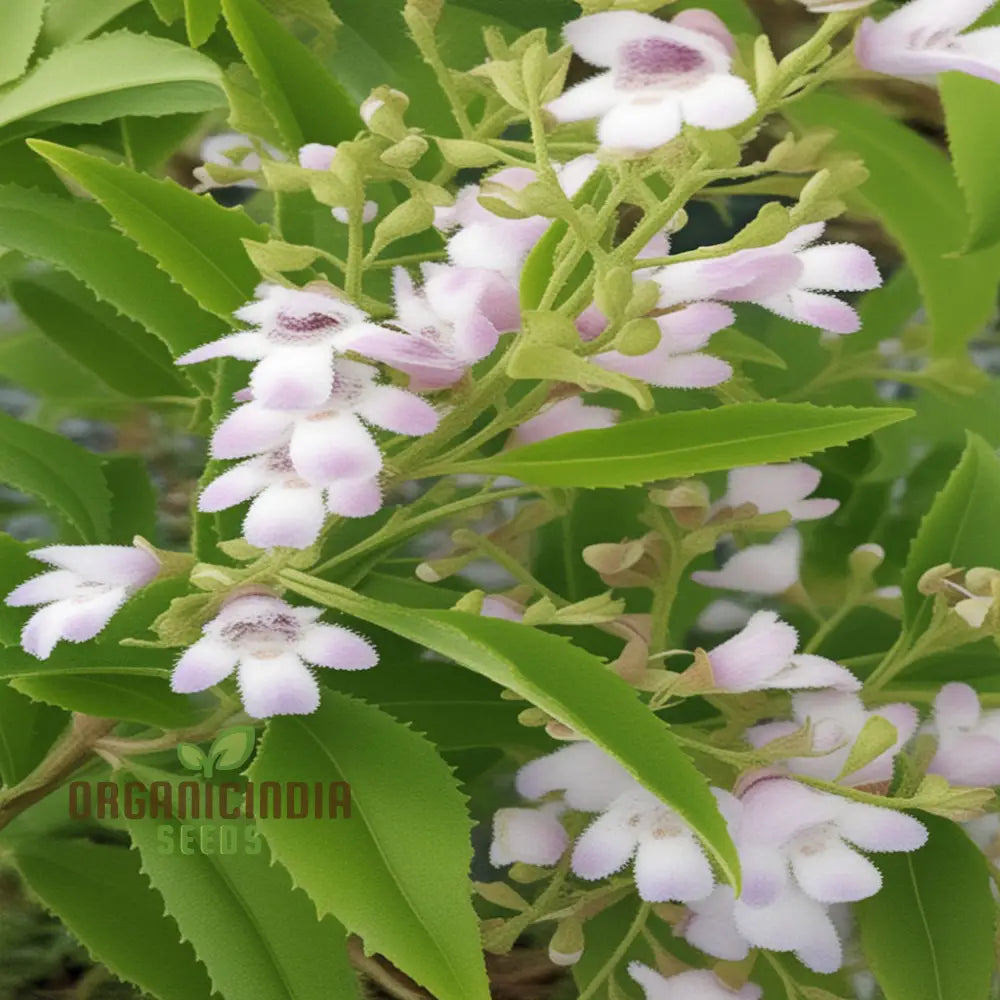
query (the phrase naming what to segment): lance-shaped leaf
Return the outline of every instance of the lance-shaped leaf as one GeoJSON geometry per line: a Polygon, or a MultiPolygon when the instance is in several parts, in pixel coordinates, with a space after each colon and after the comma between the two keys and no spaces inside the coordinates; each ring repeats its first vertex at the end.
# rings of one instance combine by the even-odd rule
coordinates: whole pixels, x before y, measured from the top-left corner
{"type": "MultiPolygon", "coordinates": [[[[189,941],[206,967],[214,988],[223,997],[260,997],[269,1000],[327,1000],[332,996],[349,1000],[357,999],[357,982],[346,957],[345,932],[332,918],[319,919],[307,896],[294,887],[287,871],[272,862],[268,848],[255,825],[244,820],[192,819],[167,821],[147,816],[127,821],[127,829],[142,858],[142,869],[161,895],[183,938],[189,941]]],[[[135,777],[144,783],[178,780],[166,772],[136,766],[135,777]]],[[[224,800],[229,809],[242,801],[241,795],[227,793],[224,800]]],[[[296,825],[314,826],[311,820],[299,820],[296,825]]]]}
{"type": "Polygon", "coordinates": [[[45,0],[21,0],[20,3],[9,5],[4,11],[4,29],[0,36],[0,84],[4,84],[19,77],[25,70],[34,49],[42,24],[45,0]]]}
{"type": "Polygon", "coordinates": [[[36,122],[96,123],[129,115],[163,115],[173,113],[203,111],[224,105],[220,69],[211,59],[167,39],[121,31],[63,46],[37,65],[15,85],[0,95],[0,127],[29,117],[36,122]]]}
{"type": "Polygon", "coordinates": [[[990,886],[990,876],[983,854],[956,823],[922,814],[920,818],[931,834],[927,844],[916,853],[881,854],[876,860],[885,882],[878,893],[856,905],[864,952],[887,1000],[987,1000],[994,966],[993,943],[995,912],[990,886]]]}
{"type": "Polygon", "coordinates": [[[65,438],[0,413],[0,481],[34,496],[57,514],[70,530],[73,541],[96,543],[107,540],[110,529],[110,496],[99,458],[65,438]]]}
{"type": "Polygon", "coordinates": [[[260,276],[243,249],[242,238],[262,240],[267,232],[240,209],[226,209],[207,195],[197,195],[170,180],[159,180],[83,152],[41,140],[33,140],[28,144],[57,168],[72,177],[102,203],[119,227],[207,310],[226,317],[251,297],[260,276]]]}
{"type": "Polygon", "coordinates": [[[139,857],[125,847],[93,843],[83,839],[35,837],[18,840],[15,857],[16,864],[32,891],[56,914],[95,957],[117,975],[162,1000],[210,1000],[212,987],[190,944],[179,940],[177,925],[164,912],[163,901],[140,870],[139,857]]]}
{"type": "Polygon", "coordinates": [[[351,800],[351,818],[307,822],[290,819],[262,819],[258,822],[274,853],[323,914],[331,913],[363,939],[367,950],[383,954],[440,1000],[488,1000],[489,993],[468,874],[471,859],[470,822],[463,800],[447,765],[424,738],[374,707],[328,690],[318,711],[310,716],[273,718],[249,773],[254,781],[349,782],[351,800]]]}
{"type": "Polygon", "coordinates": [[[0,681],[0,778],[5,786],[10,787],[25,778],[41,761],[69,722],[69,715],[53,706],[33,701],[9,685],[0,681]]]}
{"type": "Polygon", "coordinates": [[[526,482],[545,485],[580,487],[619,487],[749,465],[786,461],[843,444],[913,415],[908,410],[887,408],[819,407],[804,403],[752,402],[708,410],[683,411],[630,421],[607,429],[578,431],[500,453],[483,460],[461,465],[462,471],[494,475],[509,475],[526,482]]]}
{"type": "Polygon", "coordinates": [[[308,142],[335,144],[352,137],[362,126],[356,105],[313,53],[300,42],[256,0],[222,0],[222,8],[229,30],[259,85],[263,102],[273,118],[288,148],[293,150],[308,142]]]}
{"type": "Polygon", "coordinates": [[[562,638],[516,623],[455,611],[414,610],[375,601],[291,569],[281,575],[287,586],[304,596],[394,632],[455,661],[513,691],[608,751],[652,792],[678,812],[697,833],[730,882],[739,885],[739,865],[734,846],[704,777],[679,747],[666,724],[641,703],[632,688],[605,667],[600,659],[562,638]]]}

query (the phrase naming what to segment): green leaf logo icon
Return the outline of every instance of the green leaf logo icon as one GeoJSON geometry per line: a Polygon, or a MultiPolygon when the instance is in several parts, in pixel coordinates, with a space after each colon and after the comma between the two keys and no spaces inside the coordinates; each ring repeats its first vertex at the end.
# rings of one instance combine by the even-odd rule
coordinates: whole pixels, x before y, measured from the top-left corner
{"type": "Polygon", "coordinates": [[[238,726],[225,731],[217,737],[206,754],[194,743],[182,743],[178,745],[177,750],[179,761],[187,769],[200,772],[205,779],[210,779],[217,770],[236,770],[248,761],[253,752],[256,738],[255,728],[251,726],[238,726]]]}

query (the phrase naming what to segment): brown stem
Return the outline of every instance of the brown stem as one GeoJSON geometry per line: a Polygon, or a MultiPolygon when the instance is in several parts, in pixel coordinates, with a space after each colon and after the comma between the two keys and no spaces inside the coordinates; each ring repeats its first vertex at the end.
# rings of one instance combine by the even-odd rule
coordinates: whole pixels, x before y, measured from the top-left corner
{"type": "Polygon", "coordinates": [[[365,954],[360,938],[352,935],[347,940],[347,950],[350,961],[358,971],[371,980],[383,990],[399,1000],[430,1000],[430,995],[422,990],[412,988],[405,982],[398,978],[399,974],[393,969],[382,964],[376,958],[365,954]]]}

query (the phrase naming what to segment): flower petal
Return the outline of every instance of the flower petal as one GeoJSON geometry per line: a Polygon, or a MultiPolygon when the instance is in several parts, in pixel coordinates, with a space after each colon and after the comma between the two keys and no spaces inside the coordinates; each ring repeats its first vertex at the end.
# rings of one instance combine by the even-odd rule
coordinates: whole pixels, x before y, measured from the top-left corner
{"type": "Polygon", "coordinates": [[[264,489],[273,479],[258,460],[252,460],[235,466],[223,473],[205,487],[198,500],[198,509],[203,512],[213,512],[222,510],[244,502],[264,489]]]}
{"type": "Polygon", "coordinates": [[[795,877],[802,890],[811,898],[826,904],[857,901],[874,895],[881,888],[882,878],[877,868],[868,860],[850,848],[837,837],[828,835],[820,838],[815,838],[806,845],[792,850],[790,860],[795,877]]]}
{"type": "Polygon", "coordinates": [[[43,573],[23,583],[13,590],[5,599],[5,603],[13,607],[22,607],[49,603],[75,597],[80,591],[84,582],[78,574],[65,570],[56,570],[43,573]]]}
{"type": "Polygon", "coordinates": [[[642,838],[639,843],[634,866],[635,881],[641,898],[648,902],[687,901],[704,899],[713,891],[715,881],[711,866],[697,842],[692,835],[685,833],[657,839],[655,835],[642,838]]]}
{"type": "Polygon", "coordinates": [[[424,435],[434,430],[440,421],[440,415],[430,403],[413,393],[397,387],[380,385],[374,386],[366,392],[356,406],[356,412],[368,422],[396,433],[414,436],[424,435]]]}
{"type": "Polygon", "coordinates": [[[601,118],[598,127],[598,139],[603,146],[615,149],[644,151],[659,147],[677,136],[681,129],[681,117],[679,105],[675,94],[661,95],[658,100],[644,100],[620,101],[601,118]]]}
{"type": "Polygon", "coordinates": [[[216,428],[211,440],[211,455],[217,459],[231,459],[242,458],[272,450],[287,443],[288,436],[293,424],[293,417],[286,411],[272,409],[250,402],[232,411],[216,428]]]}
{"type": "Polygon", "coordinates": [[[703,82],[683,93],[680,102],[681,114],[684,120],[692,125],[714,130],[730,128],[744,121],[754,113],[757,105],[753,92],[745,80],[729,74],[719,73],[708,76],[703,82]]]}
{"type": "Polygon", "coordinates": [[[326,485],[326,500],[327,508],[331,513],[345,517],[369,517],[382,508],[383,499],[380,484],[376,478],[371,479],[341,480],[326,485]]]}
{"type": "Polygon", "coordinates": [[[205,637],[196,642],[185,651],[178,661],[171,676],[171,690],[180,693],[189,693],[202,691],[219,683],[233,672],[238,662],[238,654],[232,646],[213,638],[205,637]]]}
{"type": "Polygon", "coordinates": [[[322,490],[316,487],[272,485],[262,491],[251,504],[243,524],[244,534],[249,543],[259,548],[286,547],[300,549],[306,548],[318,539],[325,517],[322,490]]]}
{"type": "Polygon", "coordinates": [[[853,692],[861,689],[861,683],[850,670],[826,658],[811,654],[800,654],[793,657],[785,668],[769,679],[765,686],[783,689],[810,688],[820,689],[831,688],[836,690],[853,692]]]}
{"type": "Polygon", "coordinates": [[[306,345],[282,346],[258,363],[251,374],[250,382],[254,397],[263,407],[287,410],[304,410],[318,408],[326,401],[332,390],[334,369],[333,352],[328,343],[306,345]]]}
{"type": "Polygon", "coordinates": [[[369,669],[378,663],[378,654],[373,645],[361,636],[344,627],[319,623],[307,626],[294,649],[302,659],[316,666],[345,670],[358,670],[369,669]]]}
{"type": "Polygon", "coordinates": [[[728,961],[740,961],[747,956],[749,949],[748,942],[740,933],[735,924],[733,889],[727,885],[719,885],[705,900],[693,901],[689,904],[691,915],[682,927],[682,935],[690,944],[709,955],[728,961]]]}
{"type": "Polygon", "coordinates": [[[292,463],[297,473],[311,483],[322,485],[341,479],[370,479],[378,474],[382,467],[382,455],[373,437],[356,416],[349,412],[332,412],[316,418],[297,422],[291,438],[289,451],[292,463]]]}
{"type": "Polygon", "coordinates": [[[244,657],[238,666],[238,684],[245,711],[253,718],[267,718],[275,715],[298,714],[310,714],[318,708],[320,700],[320,692],[318,683],[309,670],[294,653],[284,653],[270,658],[244,657]]]}
{"type": "Polygon", "coordinates": [[[618,812],[609,811],[596,818],[577,839],[573,852],[571,866],[574,873],[587,880],[602,879],[622,869],[632,857],[637,846],[636,832],[628,825],[627,817],[618,812]]]}
{"type": "Polygon", "coordinates": [[[77,574],[82,580],[113,586],[141,587],[151,580],[159,573],[160,564],[155,555],[145,549],[129,545],[54,545],[31,551],[31,556],[67,571],[77,574]]]}
{"type": "Polygon", "coordinates": [[[502,867],[515,862],[544,866],[556,865],[569,845],[569,838],[558,818],[561,808],[537,808],[507,808],[496,811],[493,822],[493,837],[490,849],[490,862],[495,867],[502,867]]]}
{"type": "Polygon", "coordinates": [[[837,820],[837,831],[841,836],[865,850],[881,852],[908,852],[919,849],[927,841],[927,830],[918,820],[904,813],[891,809],[848,800],[837,820]]]}
{"type": "Polygon", "coordinates": [[[515,784],[518,792],[523,798],[536,799],[554,791],[564,791],[567,804],[573,808],[585,811],[601,811],[607,808],[616,797],[635,785],[635,781],[620,764],[594,744],[579,740],[527,764],[518,771],[515,784]]]}
{"type": "Polygon", "coordinates": [[[560,122],[566,123],[598,118],[609,112],[620,98],[611,73],[602,73],[570,87],[559,96],[546,105],[546,109],[560,122]]]}
{"type": "Polygon", "coordinates": [[[798,643],[798,633],[792,626],[780,620],[774,611],[759,611],[753,615],[741,631],[710,651],[708,655],[716,685],[720,688],[736,692],[754,690],[785,667],[793,655],[798,643]]]}
{"type": "Polygon", "coordinates": [[[272,348],[265,336],[258,331],[241,331],[212,341],[185,353],[176,359],[176,364],[184,365],[222,357],[231,357],[241,360],[260,360],[267,356],[272,348]]]}
{"type": "Polygon", "coordinates": [[[798,580],[801,543],[798,533],[793,530],[786,530],[769,544],[751,545],[732,556],[720,571],[697,571],[692,574],[692,580],[703,585],[737,590],[749,593],[768,595],[780,594],[798,580]]]}
{"type": "Polygon", "coordinates": [[[800,251],[797,256],[804,269],[798,287],[809,290],[863,291],[877,288],[883,283],[872,255],[862,247],[852,244],[841,243],[815,246],[800,251]]]}

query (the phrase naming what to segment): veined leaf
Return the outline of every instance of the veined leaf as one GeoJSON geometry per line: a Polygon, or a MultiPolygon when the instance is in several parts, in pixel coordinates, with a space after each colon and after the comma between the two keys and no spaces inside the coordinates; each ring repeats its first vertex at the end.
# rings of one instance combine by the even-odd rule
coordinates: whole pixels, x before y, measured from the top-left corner
{"type": "Polygon", "coordinates": [[[4,84],[21,76],[27,67],[41,29],[45,0],[19,0],[18,3],[7,5],[3,13],[3,30],[0,34],[0,84],[4,84]]]}
{"type": "Polygon", "coordinates": [[[98,457],[63,437],[0,413],[0,481],[32,495],[58,514],[78,541],[95,543],[106,540],[110,532],[110,496],[98,457]]]}
{"type": "Polygon", "coordinates": [[[212,987],[190,944],[179,940],[176,923],[164,913],[163,901],[141,873],[137,854],[123,847],[94,843],[84,839],[32,837],[17,841],[15,861],[27,883],[47,907],[54,911],[91,953],[117,975],[162,1000],[210,1000],[212,987]]]}
{"type": "Polygon", "coordinates": [[[837,129],[834,147],[861,155],[870,177],[857,191],[866,208],[882,221],[903,250],[921,286],[932,328],[933,352],[938,356],[962,354],[969,339],[980,332],[995,307],[996,284],[1000,273],[1000,253],[988,252],[960,258],[947,257],[961,247],[965,239],[964,202],[946,157],[928,141],[872,105],[842,96],[824,93],[807,96],[789,109],[789,117],[802,126],[837,129]]]}
{"type": "Polygon", "coordinates": [[[96,123],[128,115],[162,115],[171,113],[208,110],[224,104],[220,70],[212,60],[170,40],[121,31],[63,46],[31,70],[20,82],[0,95],[0,127],[29,117],[34,121],[53,122],[96,123]]]}
{"type": "Polygon", "coordinates": [[[225,209],[207,195],[197,195],[170,180],[158,180],[77,150],[36,139],[28,144],[58,168],[70,175],[102,203],[121,229],[147,253],[204,308],[225,318],[250,298],[260,278],[242,246],[242,238],[262,240],[267,231],[239,209],[225,209]]]}
{"type": "MultiPolygon", "coordinates": [[[[216,991],[224,997],[265,997],[269,1000],[325,1000],[332,996],[349,1000],[357,997],[357,983],[346,957],[344,929],[330,918],[320,920],[306,895],[293,887],[287,871],[271,862],[269,850],[253,823],[187,818],[183,825],[195,828],[194,853],[181,853],[182,822],[148,818],[127,820],[127,828],[142,858],[142,870],[160,893],[183,938],[192,944],[206,968],[216,991]],[[222,848],[222,836],[232,836],[236,850],[222,848]],[[171,850],[165,850],[163,828],[169,826],[171,850]]],[[[174,780],[170,774],[145,767],[134,767],[136,777],[143,782],[174,780]]],[[[326,831],[325,826],[301,819],[294,824],[326,831]]],[[[282,774],[286,780],[300,780],[300,774],[282,774]]]]}
{"type": "Polygon", "coordinates": [[[356,105],[313,53],[300,42],[256,0],[222,0],[222,7],[229,30],[260,87],[262,100],[275,121],[288,148],[293,150],[308,142],[335,144],[352,137],[363,126],[356,105]]]}
{"type": "Polygon", "coordinates": [[[1000,95],[993,81],[981,79],[964,73],[942,73],[939,83],[945,114],[953,167],[965,200],[969,227],[964,249],[970,253],[993,245],[1000,241],[1000,189],[996,183],[994,166],[1000,156],[1000,135],[994,125],[1000,118],[1000,95]]]}
{"type": "Polygon", "coordinates": [[[530,483],[557,486],[590,487],[617,487],[640,484],[659,479],[690,476],[738,466],[787,461],[848,442],[913,415],[908,410],[888,408],[819,407],[804,403],[753,402],[707,410],[677,412],[633,420],[607,429],[579,431],[504,452],[460,467],[464,471],[494,475],[509,475],[530,483]]]}
{"type": "Polygon", "coordinates": [[[309,783],[350,782],[352,817],[326,823],[270,818],[257,821],[275,855],[309,895],[321,914],[331,913],[363,938],[367,949],[384,955],[441,1000],[489,1000],[477,919],[471,904],[468,870],[471,859],[470,820],[449,768],[424,738],[377,709],[329,690],[316,714],[272,719],[249,773],[254,782],[294,779],[309,783]]]}
{"type": "Polygon", "coordinates": [[[1000,459],[990,445],[980,437],[969,433],[966,451],[924,518],[910,548],[902,583],[904,599],[904,622],[911,631],[930,614],[933,598],[921,595],[916,587],[921,575],[930,568],[945,563],[966,568],[977,566],[1000,566],[1000,535],[988,527],[1000,523],[1000,459]]]}
{"type": "Polygon", "coordinates": [[[995,909],[990,889],[990,876],[982,853],[956,823],[922,813],[920,818],[930,831],[929,843],[915,853],[880,854],[876,862],[883,875],[883,886],[877,894],[856,904],[863,950],[887,1000],[988,1000],[994,963],[993,944],[995,909]]]}
{"type": "MultiPolygon", "coordinates": [[[[175,356],[231,329],[198,307],[194,300],[157,267],[156,263],[144,254],[136,252],[134,242],[115,230],[106,212],[98,206],[64,199],[13,185],[0,185],[0,245],[52,263],[83,281],[96,295],[159,336],[175,356]]],[[[198,385],[207,385],[204,375],[194,370],[189,377],[198,385]]]]}
{"type": "Polygon", "coordinates": [[[142,398],[159,395],[188,395],[192,390],[179,370],[175,367],[164,345],[135,322],[121,315],[112,307],[99,301],[82,283],[66,273],[54,273],[18,280],[11,284],[11,292],[23,314],[51,340],[86,369],[93,372],[110,388],[132,398],[142,398]]]}
{"type": "Polygon", "coordinates": [[[516,623],[455,611],[413,610],[361,597],[346,589],[293,570],[284,572],[281,579],[297,593],[394,632],[451,659],[513,691],[608,751],[651,791],[686,819],[733,885],[739,882],[739,865],[732,842],[705,780],[675,741],[668,726],[648,710],[624,681],[609,671],[598,658],[562,638],[516,623]]]}

